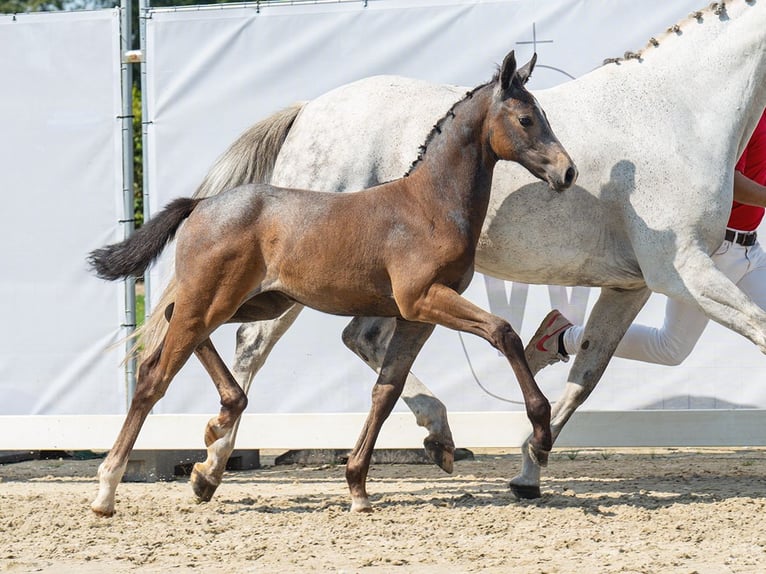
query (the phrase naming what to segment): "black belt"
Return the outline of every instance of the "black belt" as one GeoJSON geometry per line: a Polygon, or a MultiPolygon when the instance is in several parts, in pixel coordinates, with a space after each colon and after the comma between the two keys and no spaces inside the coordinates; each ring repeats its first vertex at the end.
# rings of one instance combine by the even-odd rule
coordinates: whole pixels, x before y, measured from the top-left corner
{"type": "Polygon", "coordinates": [[[757,231],[747,232],[738,232],[730,229],[726,229],[725,236],[725,240],[739,244],[746,247],[754,245],[756,241],[757,235],[757,231]]]}

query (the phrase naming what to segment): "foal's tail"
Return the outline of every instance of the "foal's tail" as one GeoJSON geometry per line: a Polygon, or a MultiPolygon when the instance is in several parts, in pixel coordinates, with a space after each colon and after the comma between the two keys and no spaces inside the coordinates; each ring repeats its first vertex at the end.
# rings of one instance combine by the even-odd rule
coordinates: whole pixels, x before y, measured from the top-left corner
{"type": "MultiPolygon", "coordinates": [[[[275,113],[247,129],[216,161],[192,197],[199,198],[210,197],[228,189],[249,183],[269,183],[278,154],[297,116],[304,106],[304,102],[295,104],[275,113]]],[[[164,314],[167,307],[174,302],[177,285],[174,277],[170,278],[168,285],[147,320],[133,335],[140,339],[141,346],[146,352],[150,352],[159,345],[167,329],[167,321],[164,314]]]]}
{"type": "Polygon", "coordinates": [[[191,198],[178,198],[170,203],[159,213],[126,240],[92,251],[87,259],[99,278],[110,280],[116,280],[122,278],[142,276],[147,267],[159,256],[166,246],[174,237],[178,228],[192,212],[201,199],[191,198]]]}

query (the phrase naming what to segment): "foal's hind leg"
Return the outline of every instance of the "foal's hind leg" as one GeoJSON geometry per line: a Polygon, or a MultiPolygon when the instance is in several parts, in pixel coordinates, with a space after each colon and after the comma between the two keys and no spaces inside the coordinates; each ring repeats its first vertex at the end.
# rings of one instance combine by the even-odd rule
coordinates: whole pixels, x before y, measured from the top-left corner
{"type": "Polygon", "coordinates": [[[352,499],[351,511],[362,512],[370,511],[371,507],[366,490],[366,481],[373,449],[382,425],[390,414],[401,393],[407,375],[418,353],[433,330],[433,325],[397,320],[396,325],[382,363],[378,379],[372,391],[372,405],[361,434],[348,459],[346,470],[346,477],[352,499]]]}
{"type": "Polygon", "coordinates": [[[100,486],[98,494],[91,507],[96,514],[103,516],[112,516],[114,512],[114,502],[116,489],[126,469],[130,453],[147,416],[155,404],[165,393],[171,381],[204,337],[196,330],[171,323],[162,344],[140,365],[135,393],[123,425],[113,446],[106,458],[99,467],[98,473],[100,486]]]}
{"type": "MultiPolygon", "coordinates": [[[[171,381],[198,346],[202,345],[213,331],[235,313],[242,295],[238,292],[246,288],[236,282],[220,281],[227,275],[223,271],[215,276],[203,273],[189,274],[192,279],[186,289],[178,288],[172,316],[163,341],[156,351],[140,366],[136,390],[123,426],[111,450],[99,469],[100,491],[92,506],[93,511],[100,515],[111,516],[114,511],[114,497],[117,485],[125,471],[129,456],[144,422],[151,409],[165,393],[171,381]],[[204,280],[221,284],[218,288],[205,288],[204,280]]],[[[203,346],[202,353],[210,365],[216,361],[210,357],[207,347],[203,346]]],[[[235,400],[232,408],[235,412],[237,408],[235,400]]]]}
{"type": "Polygon", "coordinates": [[[111,517],[114,513],[114,501],[117,486],[120,482],[127,466],[129,455],[146,417],[157,400],[163,395],[169,383],[169,379],[161,380],[160,375],[159,364],[162,357],[163,344],[140,365],[137,381],[136,389],[127,415],[117,439],[105,459],[98,468],[99,488],[97,496],[91,505],[92,511],[101,516],[111,517]]]}
{"type": "MultiPolygon", "coordinates": [[[[215,471],[206,473],[200,471],[201,463],[195,464],[191,477],[191,482],[193,490],[199,499],[206,501],[210,499],[221,481],[226,464],[225,460],[221,462],[217,458],[217,450],[221,449],[218,443],[223,443],[224,453],[227,446],[227,438],[233,435],[241,414],[247,406],[247,396],[243,389],[239,386],[212,344],[211,340],[208,338],[194,350],[195,354],[206,369],[218,391],[221,399],[221,408],[218,416],[211,419],[207,424],[205,435],[205,442],[208,454],[207,461],[212,461],[215,471]]],[[[231,451],[225,454],[227,459],[231,451]]]]}
{"type": "MultiPolygon", "coordinates": [[[[430,459],[441,468],[450,474],[453,470],[455,446],[448,421],[446,408],[442,402],[416,377],[412,373],[408,373],[401,397],[416,417],[416,423],[430,431],[424,441],[424,448],[430,459]]],[[[343,331],[343,343],[378,373],[396,323],[396,318],[365,317],[355,317],[343,331]]]]}
{"type": "MultiPolygon", "coordinates": [[[[255,375],[265,362],[274,345],[294,322],[303,307],[286,299],[279,302],[276,294],[264,294],[256,298],[260,304],[254,309],[254,303],[246,304],[244,311],[248,311],[247,322],[238,328],[235,362],[232,371],[235,379],[247,396],[255,375]],[[259,316],[265,320],[255,321],[259,316]],[[287,310],[278,315],[285,307],[287,310]]],[[[194,465],[190,481],[195,494],[200,501],[209,501],[220,483],[228,461],[234,449],[240,419],[238,416],[231,428],[222,434],[214,418],[208,423],[205,433],[205,439],[207,447],[207,457],[205,461],[194,465]]]]}

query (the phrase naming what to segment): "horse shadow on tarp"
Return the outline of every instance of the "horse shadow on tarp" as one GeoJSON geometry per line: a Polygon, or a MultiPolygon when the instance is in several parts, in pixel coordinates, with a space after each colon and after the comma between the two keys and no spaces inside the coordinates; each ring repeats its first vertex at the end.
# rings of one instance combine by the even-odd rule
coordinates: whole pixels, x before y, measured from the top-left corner
{"type": "MultiPolygon", "coordinates": [[[[517,258],[537,267],[543,274],[547,264],[547,254],[557,252],[557,262],[565,261],[572,279],[569,285],[593,286],[582,280],[581,268],[595,269],[603,268],[605,273],[619,265],[621,256],[627,266],[633,266],[638,281],[645,276],[644,270],[636,267],[634,262],[640,259],[633,250],[632,243],[648,245],[673,246],[677,244],[677,233],[672,229],[656,229],[647,224],[640,212],[646,209],[647,197],[632,202],[631,196],[636,192],[637,167],[634,162],[624,159],[611,166],[608,181],[600,187],[598,196],[591,194],[579,182],[562,194],[553,194],[541,188],[539,183],[531,182],[505,197],[498,211],[513,213],[521,229],[534,233],[533,239],[517,238],[508,243],[517,258]],[[631,242],[626,230],[633,236],[642,239],[631,242]],[[593,221],[593,226],[583,226],[582,221],[593,221]],[[533,228],[543,228],[546,233],[536,233],[533,228]],[[566,241],[566,237],[572,237],[571,243],[566,241]],[[603,265],[597,258],[604,258],[603,265]],[[636,205],[642,206],[637,212],[636,205]]],[[[677,395],[642,405],[638,409],[689,409],[723,408],[736,409],[756,408],[756,405],[732,402],[705,396],[677,395]]],[[[666,248],[663,252],[643,253],[644,259],[671,261],[676,257],[676,252],[666,248]]],[[[487,237],[500,239],[504,229],[494,229],[491,219],[487,224],[487,237]]],[[[597,165],[583,171],[581,181],[591,172],[598,176],[597,165]]],[[[649,273],[663,273],[663,266],[655,266],[649,273]]],[[[657,189],[657,202],[661,203],[664,190],[657,189]]],[[[580,315],[585,316],[585,309],[578,309],[580,315]]]]}
{"type": "MultiPolygon", "coordinates": [[[[601,185],[598,197],[587,191],[585,178],[589,176],[599,179],[599,166],[594,166],[584,169],[579,181],[563,193],[552,192],[536,181],[531,181],[504,198],[496,212],[511,213],[519,231],[511,240],[507,239],[507,230],[503,226],[504,218],[494,218],[485,222],[487,238],[509,249],[512,257],[522,264],[527,275],[546,278],[551,256],[556,258],[558,284],[574,286],[600,286],[608,283],[609,271],[616,265],[635,275],[638,285],[644,275],[641,269],[635,265],[636,257],[628,232],[656,245],[676,245],[676,233],[671,229],[658,230],[650,228],[630,200],[636,189],[636,165],[628,160],[621,160],[610,167],[610,180],[601,185]],[[592,273],[603,268],[603,276],[599,276],[598,284],[593,283],[592,273]],[[569,275],[569,281],[562,281],[562,274],[569,275]]],[[[676,253],[656,253],[656,257],[672,260],[676,253]]],[[[658,190],[657,202],[661,201],[662,190],[658,190]]],[[[517,166],[511,166],[507,169],[522,170],[517,166]]]]}

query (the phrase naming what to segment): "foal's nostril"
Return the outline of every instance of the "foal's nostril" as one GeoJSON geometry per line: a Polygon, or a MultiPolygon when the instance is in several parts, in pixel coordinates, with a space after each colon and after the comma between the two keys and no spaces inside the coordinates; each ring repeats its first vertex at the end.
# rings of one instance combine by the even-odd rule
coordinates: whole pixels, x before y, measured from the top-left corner
{"type": "Polygon", "coordinates": [[[565,180],[564,182],[566,186],[566,187],[570,187],[574,182],[576,175],[576,171],[574,167],[569,167],[566,172],[565,176],[565,180]]]}

